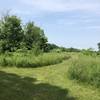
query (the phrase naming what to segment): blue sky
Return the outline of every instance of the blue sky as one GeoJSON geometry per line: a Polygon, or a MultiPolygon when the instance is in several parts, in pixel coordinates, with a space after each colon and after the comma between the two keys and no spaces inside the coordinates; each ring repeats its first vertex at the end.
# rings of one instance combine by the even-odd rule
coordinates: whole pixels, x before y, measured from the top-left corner
{"type": "Polygon", "coordinates": [[[81,48],[88,48],[93,47],[91,48],[97,49],[97,43],[100,42],[100,0],[0,0],[0,13],[1,15],[5,12],[10,9],[11,11],[11,13],[18,15],[23,21],[23,23],[25,23],[29,21],[34,21],[36,25],[37,25],[43,28],[47,37],[48,37],[50,43],[54,43],[60,46],[70,47],[81,48]]]}

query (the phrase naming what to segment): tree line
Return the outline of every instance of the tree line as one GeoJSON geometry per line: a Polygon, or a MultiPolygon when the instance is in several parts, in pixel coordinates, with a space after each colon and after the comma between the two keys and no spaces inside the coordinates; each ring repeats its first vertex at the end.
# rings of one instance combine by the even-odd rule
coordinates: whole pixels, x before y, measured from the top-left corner
{"type": "MultiPolygon", "coordinates": [[[[34,24],[34,22],[29,22],[24,25],[23,24],[20,18],[15,15],[8,15],[10,14],[6,15],[2,17],[1,16],[0,23],[0,52],[6,52],[6,51],[10,52],[14,52],[21,49],[22,50],[33,50],[31,49],[41,50],[43,52],[49,52],[50,50],[54,50],[54,49],[58,51],[58,52],[61,51],[76,52],[80,52],[80,50],[75,48],[70,48],[60,47],[54,44],[48,43],[48,39],[45,35],[43,29],[42,29],[34,24]]],[[[98,48],[100,52],[100,43],[98,43],[98,48]]]]}

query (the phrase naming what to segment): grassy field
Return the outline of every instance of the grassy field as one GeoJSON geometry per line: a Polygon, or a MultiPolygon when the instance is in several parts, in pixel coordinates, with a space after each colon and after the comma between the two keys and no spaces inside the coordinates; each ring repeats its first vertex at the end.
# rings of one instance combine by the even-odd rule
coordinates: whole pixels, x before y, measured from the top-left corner
{"type": "Polygon", "coordinates": [[[71,64],[68,72],[70,79],[75,79],[81,82],[82,82],[93,85],[98,88],[100,88],[100,57],[96,56],[95,57],[89,56],[80,55],[80,56],[77,57],[79,58],[71,60],[71,64]]]}
{"type": "Polygon", "coordinates": [[[100,100],[100,89],[90,85],[81,84],[74,80],[70,80],[68,76],[67,76],[73,59],[78,59],[78,54],[70,53],[72,54],[65,54],[71,56],[71,58],[65,60],[61,63],[53,65],[40,67],[34,68],[27,68],[19,67],[21,68],[15,67],[0,67],[0,100],[100,100]]]}
{"type": "Polygon", "coordinates": [[[35,54],[31,52],[25,53],[18,53],[14,52],[16,53],[12,53],[2,54],[0,56],[0,66],[8,67],[6,66],[14,67],[12,66],[21,67],[38,67],[51,65],[61,63],[62,61],[70,58],[70,56],[66,55],[63,53],[62,52],[59,56],[59,53],[41,53],[41,54],[37,56],[33,55],[35,54]]]}

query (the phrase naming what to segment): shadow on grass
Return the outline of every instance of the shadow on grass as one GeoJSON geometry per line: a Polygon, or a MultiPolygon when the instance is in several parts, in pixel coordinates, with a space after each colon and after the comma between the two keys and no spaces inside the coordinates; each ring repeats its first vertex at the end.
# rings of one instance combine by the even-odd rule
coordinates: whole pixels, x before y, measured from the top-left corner
{"type": "Polygon", "coordinates": [[[70,96],[69,97],[68,90],[65,90],[58,87],[47,84],[40,83],[38,84],[33,83],[36,82],[36,79],[27,77],[22,77],[15,74],[12,74],[6,73],[2,71],[0,71],[0,100],[75,100],[75,98],[70,96]]]}

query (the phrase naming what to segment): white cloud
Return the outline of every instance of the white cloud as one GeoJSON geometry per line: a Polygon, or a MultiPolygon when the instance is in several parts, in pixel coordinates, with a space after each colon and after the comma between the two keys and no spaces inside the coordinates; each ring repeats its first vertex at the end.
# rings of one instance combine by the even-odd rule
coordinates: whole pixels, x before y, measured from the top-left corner
{"type": "Polygon", "coordinates": [[[98,1],[97,3],[97,0],[95,0],[95,3],[94,0],[89,1],[91,0],[65,0],[67,1],[63,0],[18,0],[21,2],[32,7],[37,9],[38,10],[48,11],[55,12],[62,12],[76,10],[84,10],[82,11],[86,10],[84,11],[99,12],[100,10],[100,2],[98,1]]]}

